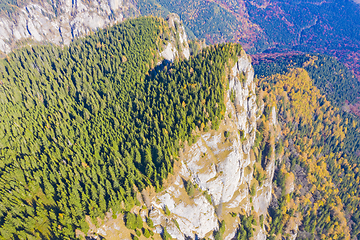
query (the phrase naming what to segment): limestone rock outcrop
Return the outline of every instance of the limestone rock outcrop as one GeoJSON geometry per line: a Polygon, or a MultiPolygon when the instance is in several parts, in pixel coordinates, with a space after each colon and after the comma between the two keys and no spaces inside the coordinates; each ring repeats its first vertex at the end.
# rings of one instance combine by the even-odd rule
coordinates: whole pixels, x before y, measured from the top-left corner
{"type": "MultiPolygon", "coordinates": [[[[243,52],[229,74],[229,89],[227,93],[225,119],[217,131],[213,130],[201,134],[199,140],[190,147],[185,147],[180,154],[179,170],[170,186],[156,196],[152,202],[152,208],[149,215],[158,226],[158,233],[162,232],[161,226],[166,226],[170,235],[177,239],[212,237],[212,232],[218,230],[221,216],[240,210],[249,214],[253,211],[266,216],[268,207],[271,201],[272,183],[275,167],[275,158],[268,163],[266,169],[267,176],[261,187],[256,188],[255,194],[251,197],[249,193],[253,178],[253,166],[256,159],[251,159],[250,153],[255,141],[257,115],[259,111],[256,101],[254,78],[254,72],[249,57],[243,52]],[[194,196],[188,197],[185,188],[189,181],[197,187],[194,196]],[[166,207],[170,210],[171,214],[167,216],[162,210],[166,207]],[[175,220],[178,224],[177,229],[171,226],[175,220]],[[231,102],[231,94],[235,94],[235,100],[231,102]],[[225,137],[224,132],[230,132],[229,136],[225,137]]],[[[232,239],[236,233],[238,225],[236,221],[226,225],[227,230],[224,239],[232,239]]],[[[255,234],[255,239],[267,239],[263,228],[255,234]]],[[[271,123],[276,124],[276,115],[273,115],[271,123]]]]}
{"type": "Polygon", "coordinates": [[[187,37],[184,26],[183,25],[180,20],[180,17],[176,14],[169,14],[167,18],[168,24],[169,24],[169,28],[174,30],[173,34],[170,35],[170,38],[167,44],[164,48],[160,55],[166,60],[172,62],[174,61],[176,57],[189,59],[190,55],[190,51],[188,43],[187,37]]]}
{"type": "Polygon", "coordinates": [[[8,53],[20,42],[28,41],[47,42],[58,44],[69,44],[72,40],[78,36],[88,34],[93,31],[121,21],[126,17],[131,16],[138,15],[136,7],[129,0],[92,0],[88,1],[80,0],[75,1],[67,0],[61,0],[57,1],[45,1],[30,3],[21,8],[10,18],[6,16],[0,17],[0,51],[4,53],[8,53]]]}

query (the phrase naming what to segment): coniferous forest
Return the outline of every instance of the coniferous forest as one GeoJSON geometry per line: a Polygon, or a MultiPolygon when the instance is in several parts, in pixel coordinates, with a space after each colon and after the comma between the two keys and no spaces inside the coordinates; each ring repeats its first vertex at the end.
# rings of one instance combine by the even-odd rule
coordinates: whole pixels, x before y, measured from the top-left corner
{"type": "Polygon", "coordinates": [[[77,40],[65,47],[43,45],[21,48],[0,61],[0,202],[0,239],[75,239],[75,228],[87,232],[88,226],[84,215],[89,215],[93,220],[104,215],[110,209],[114,213],[131,208],[137,201],[135,193],[150,185],[160,190],[164,178],[173,171],[173,162],[178,158],[178,150],[183,143],[191,144],[197,138],[192,133],[197,127],[206,131],[210,127],[216,129],[224,116],[225,68],[235,63],[242,46],[235,44],[223,44],[203,49],[201,53],[187,60],[178,60],[167,66],[156,68],[157,62],[161,60],[159,53],[173,32],[164,20],[149,16],[124,22],[77,40]]]}

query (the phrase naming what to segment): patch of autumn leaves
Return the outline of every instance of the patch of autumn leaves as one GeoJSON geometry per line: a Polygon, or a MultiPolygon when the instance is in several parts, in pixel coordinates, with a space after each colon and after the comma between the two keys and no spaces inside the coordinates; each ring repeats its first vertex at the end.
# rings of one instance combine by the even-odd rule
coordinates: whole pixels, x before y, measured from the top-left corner
{"type": "MultiPolygon", "coordinates": [[[[304,217],[312,212],[315,215],[321,214],[320,208],[325,205],[330,205],[333,223],[330,229],[320,234],[321,239],[337,239],[342,236],[346,239],[350,239],[350,233],[345,216],[343,203],[338,195],[339,189],[335,187],[341,180],[333,178],[330,172],[327,164],[329,159],[335,159],[333,169],[340,169],[347,159],[342,158],[342,153],[336,153],[324,154],[322,145],[317,143],[322,139],[336,138],[335,146],[343,144],[347,130],[347,128],[339,114],[339,110],[333,107],[313,84],[307,72],[303,69],[294,69],[285,75],[277,74],[264,78],[260,79],[258,84],[262,89],[261,94],[266,96],[270,102],[276,101],[276,105],[278,109],[278,114],[281,119],[282,131],[283,136],[291,136],[284,141],[285,148],[289,148],[289,139],[293,144],[293,148],[297,152],[300,163],[307,168],[306,178],[310,187],[308,192],[301,194],[301,186],[297,186],[296,192],[298,195],[293,199],[288,199],[286,208],[290,208],[295,209],[294,206],[308,206],[307,211],[302,213],[304,217]],[[299,134],[299,128],[306,128],[306,134],[299,134]],[[316,192],[320,193],[320,198],[315,198],[316,192]],[[294,129],[294,125],[300,127],[294,129]]],[[[290,173],[284,168],[280,170],[286,177],[286,183],[290,183],[294,174],[290,173]]],[[[292,224],[302,218],[298,216],[298,218],[285,218],[288,224],[292,224]]],[[[289,184],[285,184],[285,191],[289,192],[289,184]]],[[[351,192],[349,197],[356,197],[356,193],[351,192]]]]}
{"type": "Polygon", "coordinates": [[[313,85],[309,76],[305,70],[301,69],[295,69],[286,75],[282,75],[278,74],[271,76],[265,81],[275,81],[277,85],[273,86],[273,87],[277,96],[278,94],[285,99],[290,99],[291,109],[293,114],[289,120],[293,120],[299,123],[300,117],[304,123],[308,123],[312,121],[312,117],[318,107],[317,101],[321,96],[320,91],[313,85]]]}

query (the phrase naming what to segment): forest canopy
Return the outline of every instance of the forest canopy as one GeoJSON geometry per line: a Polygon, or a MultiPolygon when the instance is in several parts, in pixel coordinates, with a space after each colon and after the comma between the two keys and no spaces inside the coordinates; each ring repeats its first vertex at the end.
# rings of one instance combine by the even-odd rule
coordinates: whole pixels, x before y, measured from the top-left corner
{"type": "Polygon", "coordinates": [[[19,49],[0,61],[0,113],[0,239],[75,239],[75,228],[86,232],[88,228],[84,215],[88,215],[93,219],[103,216],[111,208],[114,213],[131,208],[136,202],[135,192],[150,185],[160,190],[163,179],[173,171],[173,163],[177,158],[179,148],[185,143],[190,144],[196,139],[192,132],[197,128],[206,131],[209,127],[217,128],[225,113],[224,92],[227,66],[234,64],[241,51],[241,46],[236,44],[223,44],[203,49],[201,53],[187,60],[178,59],[170,65],[156,68],[155,64],[161,60],[159,53],[172,31],[163,19],[147,17],[129,20],[75,41],[68,47],[36,46],[19,49]]]}

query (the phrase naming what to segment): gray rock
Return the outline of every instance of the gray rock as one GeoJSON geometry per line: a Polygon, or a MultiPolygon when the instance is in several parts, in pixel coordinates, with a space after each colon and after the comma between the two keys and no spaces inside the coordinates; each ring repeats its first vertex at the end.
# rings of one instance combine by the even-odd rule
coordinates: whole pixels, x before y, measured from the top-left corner
{"type": "MultiPolygon", "coordinates": [[[[220,129],[236,129],[231,140],[224,140],[224,133],[220,131],[202,134],[199,140],[186,150],[182,159],[181,167],[177,181],[161,193],[153,203],[157,213],[154,217],[154,223],[164,224],[166,216],[158,214],[166,204],[177,221],[182,234],[194,239],[196,235],[201,238],[219,228],[214,206],[227,209],[226,211],[242,209],[249,214],[253,209],[260,214],[267,215],[267,210],[271,202],[272,182],[275,166],[275,159],[270,160],[266,168],[267,176],[262,186],[257,188],[251,204],[249,190],[253,177],[253,171],[252,167],[254,163],[249,154],[254,144],[256,129],[256,120],[260,110],[256,104],[255,87],[253,80],[254,72],[248,56],[243,52],[234,66],[230,75],[229,88],[226,105],[227,109],[225,115],[230,114],[236,118],[226,120],[221,124],[220,129]],[[202,195],[195,196],[191,203],[179,202],[179,199],[187,199],[184,187],[179,178],[188,179],[198,186],[201,191],[206,191],[211,196],[212,204],[202,195]],[[241,140],[238,130],[244,131],[246,137],[245,140],[241,140]],[[232,90],[236,95],[234,103],[230,102],[230,97],[232,90]]],[[[234,222],[233,226],[227,226],[231,231],[224,239],[231,239],[235,237],[238,224],[234,222]]],[[[254,239],[266,239],[265,229],[261,229],[254,235],[254,239]]],[[[273,125],[277,124],[274,108],[271,116],[273,125]]],[[[175,238],[179,238],[178,232],[170,233],[175,238]]],[[[177,56],[174,49],[171,56],[177,56]]]]}
{"type": "Polygon", "coordinates": [[[88,3],[81,1],[62,0],[51,3],[43,0],[41,4],[35,3],[30,3],[18,10],[16,14],[13,14],[12,20],[5,16],[0,18],[0,52],[9,53],[13,45],[20,40],[30,39],[36,41],[45,41],[57,44],[68,44],[76,37],[83,35],[115,23],[123,21],[124,17],[127,16],[129,11],[137,12],[135,6],[128,1],[116,0],[92,0],[88,3]],[[55,14],[52,3],[57,10],[55,14]]]}
{"type": "Polygon", "coordinates": [[[190,57],[190,52],[186,34],[185,29],[183,25],[180,20],[179,16],[175,14],[170,14],[167,18],[168,23],[170,28],[173,28],[177,34],[175,34],[179,36],[177,40],[176,36],[170,36],[170,39],[168,43],[165,47],[165,48],[160,54],[163,58],[171,62],[173,62],[174,61],[176,57],[183,57],[187,59],[190,57]],[[179,46],[179,49],[176,48],[176,46],[179,46]]]}

